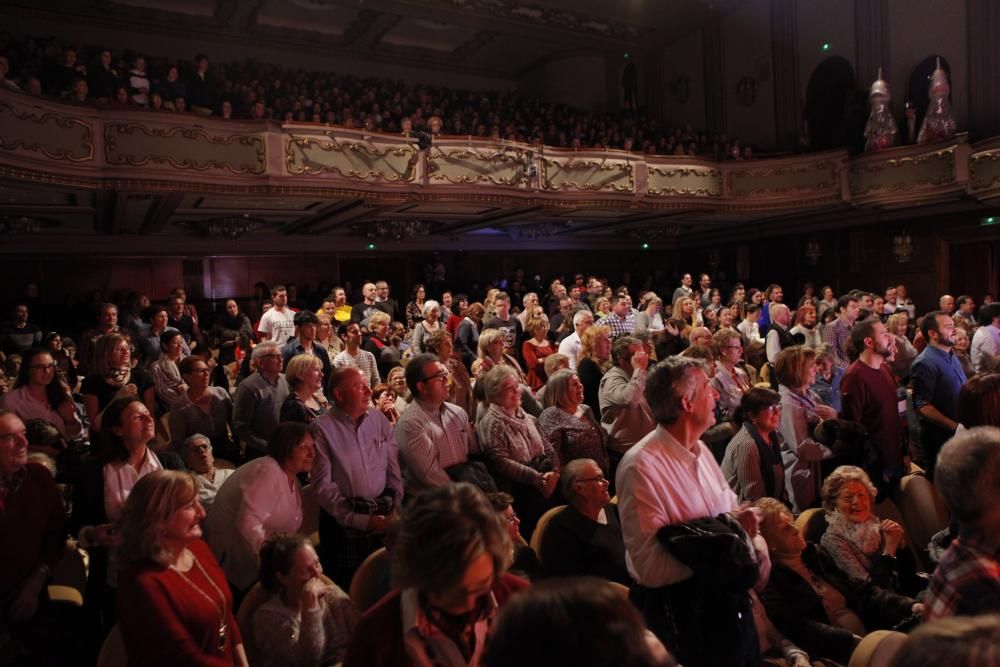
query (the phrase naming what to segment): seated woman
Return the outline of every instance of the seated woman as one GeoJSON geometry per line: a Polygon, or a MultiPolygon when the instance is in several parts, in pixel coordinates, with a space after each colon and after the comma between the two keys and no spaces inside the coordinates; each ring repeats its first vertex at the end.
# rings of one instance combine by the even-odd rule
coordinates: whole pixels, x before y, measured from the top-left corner
{"type": "Polygon", "coordinates": [[[186,467],[193,472],[198,483],[198,493],[199,499],[204,509],[209,512],[219,490],[226,480],[234,473],[235,469],[226,469],[216,468],[212,445],[208,437],[199,433],[195,433],[187,437],[181,444],[178,450],[186,467]]]}
{"type": "Polygon", "coordinates": [[[83,433],[83,425],[77,413],[75,404],[68,388],[56,378],[56,365],[50,352],[43,348],[32,348],[22,353],[22,361],[12,390],[0,397],[0,407],[14,413],[24,422],[34,419],[42,419],[56,426],[67,440],[78,437],[83,433]]]}
{"type": "Polygon", "coordinates": [[[543,438],[536,425],[536,420],[521,408],[521,387],[517,373],[507,366],[497,366],[483,378],[485,394],[490,404],[488,414],[490,421],[486,440],[481,443],[498,487],[514,496],[516,509],[521,517],[523,534],[529,539],[539,518],[548,507],[559,478],[559,461],[551,445],[543,438]]]}
{"type": "Polygon", "coordinates": [[[389,667],[398,665],[481,664],[487,635],[497,613],[513,594],[528,587],[525,581],[505,573],[512,547],[511,541],[498,515],[482,491],[467,483],[458,483],[425,491],[405,507],[392,557],[394,590],[364,615],[356,628],[342,667],[389,667]]]}
{"type": "Polygon", "coordinates": [[[427,336],[434,332],[440,331],[444,331],[444,325],[440,320],[440,304],[434,300],[427,300],[423,305],[421,311],[422,319],[415,323],[412,334],[412,347],[414,355],[427,351],[424,342],[427,336]]]}
{"type": "Polygon", "coordinates": [[[329,404],[323,393],[323,364],[319,358],[310,354],[300,354],[290,359],[284,372],[289,386],[289,394],[280,409],[279,422],[295,422],[310,424],[329,409],[329,404]]]}
{"type": "Polygon", "coordinates": [[[178,329],[168,328],[160,335],[160,352],[159,357],[152,365],[151,370],[154,378],[156,395],[159,401],[169,410],[175,403],[179,401],[188,387],[181,376],[177,364],[184,356],[184,339],[182,334],[178,329]]]}
{"type": "Polygon", "coordinates": [[[610,467],[607,450],[609,436],[604,427],[599,424],[590,408],[583,403],[583,386],[576,374],[569,370],[559,370],[549,379],[544,396],[545,409],[539,417],[539,427],[543,435],[553,448],[560,462],[564,465],[576,459],[594,459],[604,474],[608,474],[610,467]]]}
{"type": "Polygon", "coordinates": [[[539,579],[544,574],[538,556],[520,532],[520,518],[515,511],[513,505],[514,499],[510,494],[499,492],[487,492],[487,496],[491,504],[498,513],[505,526],[512,543],[512,551],[508,567],[509,572],[529,581],[539,579]]]}
{"type": "Polygon", "coordinates": [[[292,533],[298,531],[303,519],[301,494],[296,474],[310,471],[315,455],[314,440],[308,425],[287,421],[280,425],[268,440],[267,455],[244,464],[233,473],[218,492],[211,512],[206,523],[206,538],[223,567],[227,579],[236,591],[245,593],[253,584],[259,572],[258,553],[265,540],[277,533],[292,533]]]}
{"type": "Polygon", "coordinates": [[[906,547],[906,538],[902,526],[889,519],[880,520],[872,512],[877,490],[865,472],[856,466],[840,466],[825,480],[823,488],[823,505],[826,511],[827,529],[823,535],[820,544],[843,573],[860,583],[871,583],[891,591],[911,596],[915,596],[926,587],[926,582],[916,576],[916,565],[912,555],[906,547]]]}
{"type": "Polygon", "coordinates": [[[197,484],[191,475],[184,472],[162,470],[145,475],[135,486],[124,508],[121,539],[122,573],[119,600],[119,622],[129,664],[156,666],[193,665],[218,667],[247,664],[241,635],[233,614],[233,599],[221,570],[207,545],[202,541],[200,523],[206,515],[199,502],[197,484]]]}
{"type": "Polygon", "coordinates": [[[611,367],[611,342],[610,331],[606,326],[594,325],[584,331],[580,337],[581,341],[577,364],[577,372],[584,389],[584,403],[589,406],[594,415],[600,415],[599,391],[601,379],[606,371],[611,367]]]}
{"type": "Polygon", "coordinates": [[[123,396],[138,396],[152,414],[156,414],[155,387],[152,375],[147,371],[137,368],[132,368],[131,348],[126,337],[115,332],[101,337],[96,344],[94,359],[94,373],[85,377],[81,384],[81,392],[85,409],[90,422],[92,440],[101,429],[103,421],[103,411],[115,398],[123,396]]]}
{"type": "Polygon", "coordinates": [[[501,613],[492,632],[485,660],[486,667],[547,667],[551,665],[586,665],[590,667],[676,667],[676,663],[656,636],[647,629],[642,616],[617,587],[605,581],[590,578],[551,581],[530,589],[514,598],[501,613]]]}
{"type": "Polygon", "coordinates": [[[310,667],[336,663],[342,661],[351,636],[360,616],[347,594],[335,584],[325,582],[320,578],[323,572],[318,555],[306,536],[297,535],[276,535],[263,544],[260,554],[260,581],[264,588],[272,593],[272,597],[256,610],[252,618],[255,644],[260,666],[310,667]]]}
{"type": "Polygon", "coordinates": [[[410,392],[405,380],[405,369],[402,367],[395,367],[390,372],[387,377],[386,381],[395,393],[395,409],[397,414],[397,418],[407,409],[411,401],[411,397],[410,392]]]}
{"type": "Polygon", "coordinates": [[[813,439],[814,428],[824,419],[836,419],[837,412],[821,402],[819,398],[810,388],[816,378],[815,350],[802,346],[791,346],[780,351],[774,367],[781,397],[781,434],[784,440],[782,454],[785,470],[786,487],[794,510],[800,512],[819,503],[822,478],[820,462],[832,458],[833,454],[830,449],[813,439]]]}
{"type": "Polygon", "coordinates": [[[180,452],[180,445],[192,434],[203,434],[208,437],[214,450],[223,458],[233,462],[240,461],[240,452],[230,433],[233,410],[233,401],[228,391],[221,387],[210,386],[211,371],[204,358],[197,354],[183,358],[178,365],[178,369],[187,388],[168,413],[168,419],[173,449],[180,452]]]}
{"type": "Polygon", "coordinates": [[[780,632],[815,658],[828,658],[846,665],[861,638],[871,630],[899,628],[901,623],[914,621],[912,616],[922,614],[923,606],[911,598],[900,596],[871,584],[858,584],[838,569],[828,554],[814,545],[806,543],[786,506],[773,498],[762,498],[754,504],[763,513],[759,529],[767,543],[772,565],[770,577],[760,597],[771,620],[780,632]]]}
{"type": "Polygon", "coordinates": [[[396,409],[395,404],[397,396],[395,392],[389,384],[385,383],[381,383],[372,389],[372,401],[374,405],[390,422],[394,427],[399,419],[399,415],[396,409]]]}
{"type": "Polygon", "coordinates": [[[742,502],[751,502],[763,497],[772,497],[788,504],[781,453],[783,441],[778,429],[781,418],[781,399],[778,393],[766,388],[755,387],[744,395],[737,415],[743,425],[727,446],[721,467],[726,480],[742,502]]]}
{"type": "Polygon", "coordinates": [[[547,378],[544,368],[544,359],[557,351],[548,338],[548,321],[544,318],[529,318],[526,324],[525,331],[528,337],[522,344],[522,356],[528,371],[527,382],[530,389],[534,392],[541,388],[545,383],[547,378]]]}
{"type": "Polygon", "coordinates": [[[549,576],[593,576],[627,585],[633,584],[625,565],[625,548],[617,505],[610,502],[609,481],[600,467],[592,459],[578,459],[567,464],[562,471],[562,490],[569,507],[554,516],[544,530],[539,549],[539,554],[546,572],[549,576]]]}
{"type": "Polygon", "coordinates": [[[515,370],[521,383],[526,383],[526,379],[520,365],[515,358],[504,351],[504,333],[498,329],[488,329],[480,334],[478,341],[478,358],[472,365],[472,375],[477,379],[493,368],[499,365],[507,366],[515,370]]]}

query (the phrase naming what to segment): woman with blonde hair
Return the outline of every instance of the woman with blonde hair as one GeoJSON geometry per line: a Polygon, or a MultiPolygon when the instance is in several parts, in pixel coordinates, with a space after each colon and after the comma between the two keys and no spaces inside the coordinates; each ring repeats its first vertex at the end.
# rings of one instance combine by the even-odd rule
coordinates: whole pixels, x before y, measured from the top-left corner
{"type": "Polygon", "coordinates": [[[611,303],[609,298],[601,295],[594,303],[594,311],[595,319],[599,320],[608,316],[611,312],[611,303]]]}
{"type": "Polygon", "coordinates": [[[390,329],[391,319],[387,313],[377,310],[370,318],[362,349],[372,354],[376,361],[380,376],[384,378],[395,363],[387,353],[383,359],[383,351],[388,349],[391,353],[390,329]]]}
{"type": "Polygon", "coordinates": [[[611,342],[610,331],[608,327],[599,325],[594,325],[585,330],[580,337],[581,343],[577,366],[577,373],[584,387],[584,401],[596,416],[600,414],[599,395],[599,387],[601,379],[606,371],[611,367],[611,342]]]}
{"type": "Polygon", "coordinates": [[[528,318],[524,331],[530,336],[522,345],[522,355],[528,370],[527,382],[530,389],[534,392],[544,386],[547,378],[544,368],[545,358],[557,351],[548,338],[549,327],[547,318],[528,318]]]}
{"type": "Polygon", "coordinates": [[[893,359],[888,362],[892,370],[901,380],[905,381],[909,378],[911,366],[918,353],[914,346],[907,336],[909,325],[909,313],[904,309],[900,309],[888,318],[886,325],[889,334],[893,336],[895,342],[896,352],[893,359]]]}
{"type": "Polygon", "coordinates": [[[207,544],[203,541],[200,523],[206,514],[199,501],[197,480],[188,472],[161,470],[146,475],[136,483],[124,507],[121,529],[121,558],[123,566],[118,601],[120,626],[129,664],[157,666],[186,665],[248,665],[241,637],[233,612],[233,598],[223,573],[207,544]]]}
{"type": "Polygon", "coordinates": [[[155,383],[151,374],[147,371],[137,368],[132,368],[132,349],[127,337],[118,333],[111,333],[101,337],[96,344],[92,374],[85,377],[81,384],[80,389],[87,414],[90,421],[92,438],[101,430],[103,411],[117,396],[134,395],[140,398],[153,415],[156,411],[155,383]]]}
{"type": "Polygon", "coordinates": [[[515,358],[504,352],[504,333],[498,329],[487,329],[480,334],[478,344],[478,359],[472,364],[472,375],[477,378],[498,365],[506,365],[515,370],[522,383],[526,383],[526,379],[520,365],[515,358]]]}
{"type": "Polygon", "coordinates": [[[838,418],[836,411],[821,402],[817,394],[810,389],[816,378],[815,350],[802,346],[791,346],[780,351],[774,368],[779,386],[782,410],[780,432],[784,440],[782,457],[786,472],[786,485],[795,511],[800,512],[812,506],[819,500],[822,481],[820,462],[830,458],[834,455],[829,448],[813,439],[813,432],[821,420],[838,418]]]}
{"type": "Polygon", "coordinates": [[[295,422],[310,424],[329,409],[329,404],[323,393],[323,365],[320,359],[310,354],[298,354],[289,361],[284,373],[289,386],[289,393],[280,409],[279,422],[295,422]]]}

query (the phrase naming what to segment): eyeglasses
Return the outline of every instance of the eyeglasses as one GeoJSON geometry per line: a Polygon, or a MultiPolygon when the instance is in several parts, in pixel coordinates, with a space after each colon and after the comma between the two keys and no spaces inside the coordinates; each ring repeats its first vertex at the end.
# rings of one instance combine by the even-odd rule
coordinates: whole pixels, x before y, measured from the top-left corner
{"type": "Polygon", "coordinates": [[[272,358],[270,359],[279,358],[277,359],[283,358],[281,354],[276,353],[274,354],[265,354],[260,356],[259,358],[261,359],[265,359],[272,358]]]}
{"type": "Polygon", "coordinates": [[[55,363],[45,364],[46,365],[38,364],[32,364],[29,368],[32,370],[45,370],[54,369],[58,366],[55,363]]]}
{"type": "Polygon", "coordinates": [[[781,406],[782,405],[778,404],[767,406],[761,409],[761,413],[779,413],[781,410],[781,406]]]}
{"type": "Polygon", "coordinates": [[[423,382],[429,382],[433,380],[447,380],[450,376],[450,371],[442,371],[438,373],[430,376],[424,377],[423,382]]]}
{"type": "Polygon", "coordinates": [[[575,481],[582,483],[587,482],[597,482],[601,484],[609,484],[609,480],[605,476],[602,475],[594,477],[586,478],[582,478],[575,481]]]}

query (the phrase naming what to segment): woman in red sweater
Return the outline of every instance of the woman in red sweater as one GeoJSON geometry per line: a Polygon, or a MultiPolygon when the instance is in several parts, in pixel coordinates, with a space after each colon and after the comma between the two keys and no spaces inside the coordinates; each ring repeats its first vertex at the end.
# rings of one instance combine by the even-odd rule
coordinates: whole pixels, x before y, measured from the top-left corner
{"type": "Polygon", "coordinates": [[[556,352],[556,350],[548,339],[548,319],[534,318],[527,321],[526,331],[532,336],[522,343],[522,354],[528,374],[527,380],[532,392],[536,392],[547,382],[547,376],[544,369],[544,361],[546,357],[556,352]]]}
{"type": "Polygon", "coordinates": [[[119,622],[130,665],[154,666],[247,667],[247,659],[232,608],[232,597],[224,575],[206,543],[202,541],[201,521],[206,515],[198,499],[198,485],[192,475],[182,472],[163,470],[150,473],[138,481],[126,502],[121,529],[122,533],[121,558],[124,569],[119,582],[119,622]]]}

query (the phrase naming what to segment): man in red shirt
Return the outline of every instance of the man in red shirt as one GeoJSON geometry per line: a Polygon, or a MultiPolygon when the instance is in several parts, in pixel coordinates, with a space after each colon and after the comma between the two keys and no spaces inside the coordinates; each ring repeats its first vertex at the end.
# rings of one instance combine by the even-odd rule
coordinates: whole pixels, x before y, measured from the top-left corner
{"type": "Polygon", "coordinates": [[[873,481],[880,487],[894,487],[909,468],[905,394],[900,389],[895,377],[885,362],[893,355],[893,338],[881,321],[867,320],[855,324],[851,330],[851,339],[855,349],[860,351],[858,359],[849,365],[841,381],[842,408],[839,417],[859,423],[867,429],[872,444],[877,450],[882,476],[871,475],[873,481]]]}

